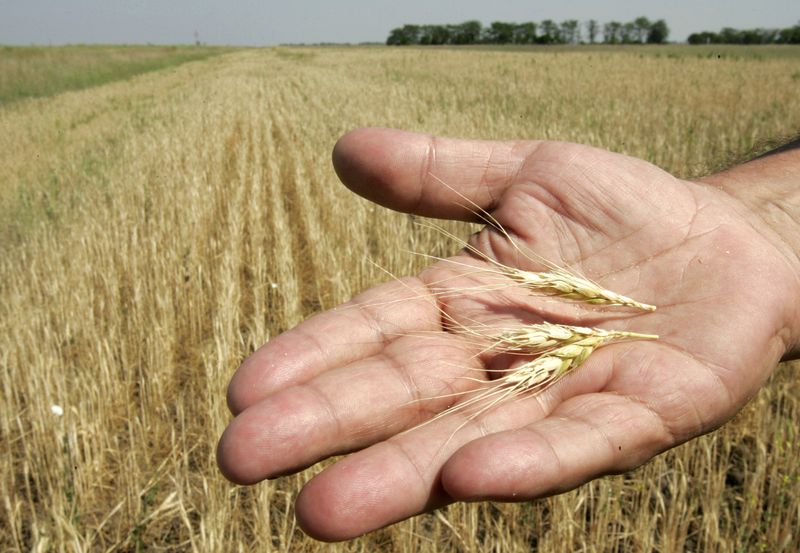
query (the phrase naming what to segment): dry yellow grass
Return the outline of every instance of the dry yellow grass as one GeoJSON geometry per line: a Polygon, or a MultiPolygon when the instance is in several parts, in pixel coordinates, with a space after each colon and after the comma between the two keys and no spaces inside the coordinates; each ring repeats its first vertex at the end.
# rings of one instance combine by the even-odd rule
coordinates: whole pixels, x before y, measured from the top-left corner
{"type": "Polygon", "coordinates": [[[645,158],[682,176],[699,175],[732,153],[745,152],[760,138],[793,133],[800,125],[796,72],[797,56],[723,58],[659,57],[629,51],[535,53],[331,48],[242,51],[91,89],[0,108],[0,377],[3,383],[0,404],[0,547],[5,550],[131,550],[165,548],[203,551],[268,550],[411,551],[569,551],[790,550],[798,548],[800,383],[796,366],[783,366],[743,413],[722,430],[670,452],[631,474],[601,480],[561,496],[527,505],[458,505],[338,546],[323,546],[303,536],[294,524],[291,500],[310,472],[245,489],[228,484],[217,471],[213,448],[228,419],[223,394],[232,372],[247,353],[309,314],[334,305],[384,277],[367,258],[400,275],[416,270],[422,261],[402,253],[409,249],[443,256],[453,246],[436,233],[352,196],[338,184],[328,158],[337,136],[356,126],[379,125],[480,138],[537,137],[590,143],[645,158]],[[51,405],[64,407],[63,417],[52,413],[51,405]]]}

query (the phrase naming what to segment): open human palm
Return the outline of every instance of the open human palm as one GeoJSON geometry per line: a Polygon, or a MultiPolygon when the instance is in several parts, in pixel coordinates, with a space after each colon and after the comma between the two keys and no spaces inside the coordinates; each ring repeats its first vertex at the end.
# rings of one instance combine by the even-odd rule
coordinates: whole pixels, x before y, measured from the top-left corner
{"type": "Polygon", "coordinates": [[[680,180],[644,161],[584,146],[550,142],[488,142],[449,140],[385,129],[365,129],[345,135],[334,151],[334,165],[345,184],[367,198],[397,210],[435,217],[474,220],[479,205],[509,234],[489,225],[471,239],[473,248],[506,265],[534,271],[546,270],[537,256],[579,272],[607,288],[659,307],[654,313],[619,306],[587,306],[517,290],[499,290],[491,264],[468,249],[411,277],[370,289],[343,306],[318,315],[270,341],[244,362],[229,385],[228,402],[235,417],[219,442],[218,461],[225,476],[244,485],[300,470],[333,455],[352,452],[307,482],[297,500],[297,517],[307,533],[325,540],[347,539],[454,501],[487,499],[520,501],[566,491],[599,476],[633,469],[662,451],[722,425],[754,394],[790,346],[796,279],[790,263],[729,195],[708,185],[680,180]],[[524,394],[484,411],[466,410],[417,426],[453,404],[509,363],[506,356],[489,355],[466,328],[495,329],[542,321],[657,334],[658,341],[628,341],[599,348],[582,366],[539,395],[524,394]]]}

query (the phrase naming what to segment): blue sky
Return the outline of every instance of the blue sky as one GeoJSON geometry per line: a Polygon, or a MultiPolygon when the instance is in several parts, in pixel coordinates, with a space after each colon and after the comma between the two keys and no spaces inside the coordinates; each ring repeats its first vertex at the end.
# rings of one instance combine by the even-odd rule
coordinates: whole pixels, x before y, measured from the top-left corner
{"type": "Polygon", "coordinates": [[[712,0],[678,0],[670,2],[650,0],[591,1],[587,0],[562,0],[555,2],[538,2],[534,0],[473,0],[451,1],[425,0],[341,0],[337,1],[203,0],[0,0],[0,44],[133,43],[180,44],[193,42],[195,30],[204,43],[254,46],[306,42],[383,42],[392,28],[408,23],[456,23],[475,18],[486,24],[494,20],[513,21],[566,20],[630,21],[641,14],[651,19],[665,19],[671,29],[670,40],[683,41],[692,32],[719,29],[726,26],[737,28],[780,28],[795,25],[800,19],[800,0],[762,0],[755,2],[712,0]]]}

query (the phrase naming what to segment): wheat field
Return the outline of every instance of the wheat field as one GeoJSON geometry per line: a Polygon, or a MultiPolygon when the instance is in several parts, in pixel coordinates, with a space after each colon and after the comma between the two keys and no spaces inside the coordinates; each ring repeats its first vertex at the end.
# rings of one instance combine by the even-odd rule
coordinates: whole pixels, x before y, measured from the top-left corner
{"type": "MultiPolygon", "coordinates": [[[[320,468],[250,487],[233,486],[220,475],[215,462],[216,441],[229,421],[224,389],[240,361],[271,337],[387,278],[370,260],[399,276],[420,270],[423,261],[408,250],[447,256],[455,245],[406,216],[369,204],[340,186],[329,161],[335,139],[352,127],[375,125],[474,138],[548,138],[586,143],[641,157],[683,177],[700,176],[758,147],[764,141],[800,130],[800,48],[712,51],[685,47],[506,51],[491,50],[286,47],[237,51],[85,89],[0,106],[0,452],[0,549],[7,551],[587,551],[792,551],[800,548],[800,373],[797,365],[785,364],[736,419],[716,432],[668,452],[630,474],[603,478],[569,493],[532,503],[454,505],[346,543],[327,545],[305,537],[294,522],[293,499],[303,483],[320,468]]],[[[467,225],[447,223],[448,230],[464,236],[472,230],[467,225]]]]}

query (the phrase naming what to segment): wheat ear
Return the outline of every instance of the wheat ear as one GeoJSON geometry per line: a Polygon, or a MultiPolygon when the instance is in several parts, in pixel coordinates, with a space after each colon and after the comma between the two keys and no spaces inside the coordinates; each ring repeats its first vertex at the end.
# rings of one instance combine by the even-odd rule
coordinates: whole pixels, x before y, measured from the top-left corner
{"type": "MultiPolygon", "coordinates": [[[[554,383],[563,376],[577,368],[598,348],[609,343],[626,339],[645,340],[659,339],[657,335],[579,327],[571,327],[556,325],[547,326],[560,326],[559,331],[570,335],[563,341],[567,344],[546,351],[539,357],[517,367],[499,379],[505,385],[518,386],[522,392],[534,389],[542,389],[554,383]]],[[[535,340],[528,343],[523,331],[512,337],[506,337],[521,353],[540,348],[535,340]]]]}
{"type": "Polygon", "coordinates": [[[495,217],[457,190],[433,174],[428,172],[429,176],[463,199],[469,205],[462,205],[490,226],[502,234],[518,253],[530,261],[544,265],[549,270],[545,272],[531,272],[508,266],[492,258],[441,227],[429,223],[423,224],[462,244],[466,250],[494,266],[497,271],[511,279],[517,286],[566,299],[575,300],[595,305],[626,306],[648,311],[656,311],[656,306],[644,303],[606,289],[587,278],[578,275],[573,271],[555,264],[532,252],[526,253],[495,217]]]}
{"type": "Polygon", "coordinates": [[[529,354],[542,353],[538,357],[508,370],[498,379],[489,381],[480,381],[485,385],[475,390],[447,395],[442,397],[464,397],[467,398],[408,431],[422,427],[442,418],[461,412],[469,412],[467,418],[454,430],[449,439],[469,422],[503,402],[525,394],[535,394],[544,391],[570,372],[581,366],[595,350],[610,343],[625,340],[656,340],[658,335],[543,323],[501,333],[491,348],[499,352],[511,351],[529,354]]]}
{"type": "Polygon", "coordinates": [[[536,290],[566,299],[579,301],[595,305],[626,306],[648,311],[656,311],[656,306],[640,302],[602,287],[591,281],[561,269],[556,269],[550,272],[535,272],[525,271],[513,268],[509,268],[508,276],[521,287],[536,290]]]}
{"type": "Polygon", "coordinates": [[[595,342],[599,344],[628,339],[657,339],[657,335],[567,325],[555,324],[547,322],[541,323],[504,331],[496,334],[485,336],[492,344],[486,349],[499,353],[517,353],[530,355],[543,354],[558,348],[576,343],[595,342]]]}
{"type": "MultiPolygon", "coordinates": [[[[558,266],[541,258],[535,261],[546,265],[550,270],[542,272],[527,271],[506,265],[492,258],[448,231],[432,223],[416,223],[437,231],[449,238],[460,243],[463,248],[493,266],[489,271],[510,279],[515,286],[547,295],[594,305],[617,306],[626,306],[648,311],[656,311],[656,306],[638,301],[604,288],[598,284],[567,269],[558,266]]],[[[429,257],[443,262],[460,265],[473,269],[475,268],[452,260],[421,254],[425,257],[429,257]]],[[[511,237],[506,234],[511,243],[522,253],[511,237]]],[[[505,286],[499,285],[493,289],[501,289],[505,286]]]]}

